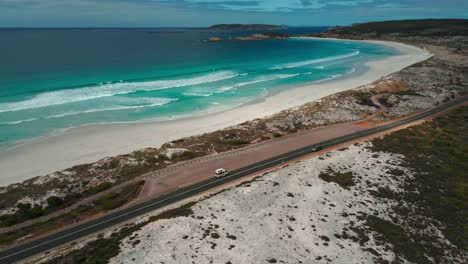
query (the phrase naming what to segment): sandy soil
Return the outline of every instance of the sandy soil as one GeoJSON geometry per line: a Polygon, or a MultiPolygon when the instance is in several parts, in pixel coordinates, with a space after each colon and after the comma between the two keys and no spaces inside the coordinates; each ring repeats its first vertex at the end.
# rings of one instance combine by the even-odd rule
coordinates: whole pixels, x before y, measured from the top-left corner
{"type": "Polygon", "coordinates": [[[401,158],[397,155],[369,151],[365,144],[342,151],[338,150],[308,159],[264,176],[255,181],[226,191],[193,205],[194,216],[158,221],[147,225],[124,240],[121,247],[122,251],[111,263],[157,263],[230,263],[341,263],[349,263],[350,258],[359,263],[373,263],[373,253],[362,248],[374,249],[384,259],[391,262],[395,256],[382,245],[377,245],[372,238],[363,246],[353,239],[345,239],[341,237],[346,231],[351,237],[355,233],[349,230],[350,225],[359,225],[358,216],[363,213],[369,214],[376,213],[385,216],[389,205],[381,202],[367,192],[368,186],[365,182],[370,182],[399,191],[399,183],[393,176],[387,173],[389,169],[407,170],[400,166],[401,158]],[[355,175],[366,175],[356,178],[356,185],[348,189],[321,180],[318,175],[329,168],[345,173],[351,172],[355,175]]]}
{"type": "Polygon", "coordinates": [[[246,105],[220,113],[173,121],[123,124],[94,125],[72,129],[62,133],[42,138],[0,153],[0,160],[1,174],[0,185],[6,185],[22,181],[37,176],[68,168],[74,165],[91,162],[105,157],[128,153],[132,151],[149,147],[157,147],[166,142],[188,136],[210,132],[257,118],[265,117],[286,109],[298,106],[344,90],[352,89],[375,81],[382,77],[398,71],[413,64],[427,59],[432,55],[428,52],[415,47],[399,43],[379,41],[371,41],[369,42],[390,46],[399,50],[402,55],[390,57],[382,60],[367,63],[369,70],[362,75],[326,83],[310,85],[296,88],[270,96],[256,103],[246,105]]]}

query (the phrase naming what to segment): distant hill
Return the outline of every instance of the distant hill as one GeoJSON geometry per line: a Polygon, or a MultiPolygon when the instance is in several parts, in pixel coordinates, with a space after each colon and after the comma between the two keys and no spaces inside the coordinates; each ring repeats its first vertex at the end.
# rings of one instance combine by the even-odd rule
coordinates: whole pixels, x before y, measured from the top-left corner
{"type": "Polygon", "coordinates": [[[260,24],[218,24],[210,27],[207,29],[222,30],[276,30],[287,29],[287,27],[283,26],[276,25],[260,24]]]}
{"type": "Polygon", "coordinates": [[[323,32],[314,35],[318,36],[329,37],[339,36],[342,37],[379,37],[383,35],[394,35],[402,37],[409,36],[468,36],[468,19],[424,19],[422,20],[409,20],[393,21],[375,22],[356,24],[349,26],[339,26],[331,28],[323,32]]]}

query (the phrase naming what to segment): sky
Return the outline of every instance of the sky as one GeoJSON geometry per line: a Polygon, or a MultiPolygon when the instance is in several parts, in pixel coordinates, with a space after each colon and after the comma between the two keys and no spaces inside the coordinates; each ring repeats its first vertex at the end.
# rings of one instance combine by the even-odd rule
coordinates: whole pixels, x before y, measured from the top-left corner
{"type": "Polygon", "coordinates": [[[468,0],[252,0],[105,0],[0,0],[0,27],[201,27],[221,23],[254,23],[277,24],[293,26],[326,26],[343,25],[371,21],[429,18],[468,18],[468,0]]]}

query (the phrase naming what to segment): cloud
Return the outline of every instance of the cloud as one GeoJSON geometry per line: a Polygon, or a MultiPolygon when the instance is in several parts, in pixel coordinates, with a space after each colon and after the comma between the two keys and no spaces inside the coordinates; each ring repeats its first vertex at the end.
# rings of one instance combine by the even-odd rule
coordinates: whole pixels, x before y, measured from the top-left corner
{"type": "Polygon", "coordinates": [[[342,25],[360,22],[402,19],[433,18],[468,18],[468,1],[464,0],[314,0],[162,0],[0,0],[0,27],[140,27],[205,26],[222,23],[257,23],[295,25],[342,25]]]}
{"type": "Polygon", "coordinates": [[[398,8],[407,7],[408,5],[400,3],[382,3],[384,4],[380,4],[375,7],[384,8],[398,8]]]}
{"type": "Polygon", "coordinates": [[[374,2],[377,0],[303,0],[259,0],[255,1],[247,0],[226,1],[222,0],[181,0],[181,1],[195,6],[212,8],[236,11],[246,11],[269,12],[291,12],[296,10],[313,9],[320,9],[329,6],[355,6],[374,2]]]}

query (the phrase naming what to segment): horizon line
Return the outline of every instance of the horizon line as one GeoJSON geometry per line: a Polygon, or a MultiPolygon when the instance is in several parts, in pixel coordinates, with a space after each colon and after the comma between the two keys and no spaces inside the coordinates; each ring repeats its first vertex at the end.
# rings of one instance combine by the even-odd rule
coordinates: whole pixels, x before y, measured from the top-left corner
{"type": "MultiPolygon", "coordinates": [[[[0,30],[3,29],[172,29],[177,29],[175,28],[182,29],[208,29],[212,26],[197,26],[199,27],[191,26],[167,26],[163,27],[153,26],[96,26],[66,26],[62,27],[58,26],[44,26],[34,27],[22,26],[14,27],[16,26],[8,27],[4,27],[0,26],[0,30]]],[[[284,25],[288,28],[298,28],[329,27],[333,27],[329,25],[312,26],[308,25],[294,26],[284,25]]],[[[284,29],[276,29],[279,30],[286,30],[284,29]]]]}

